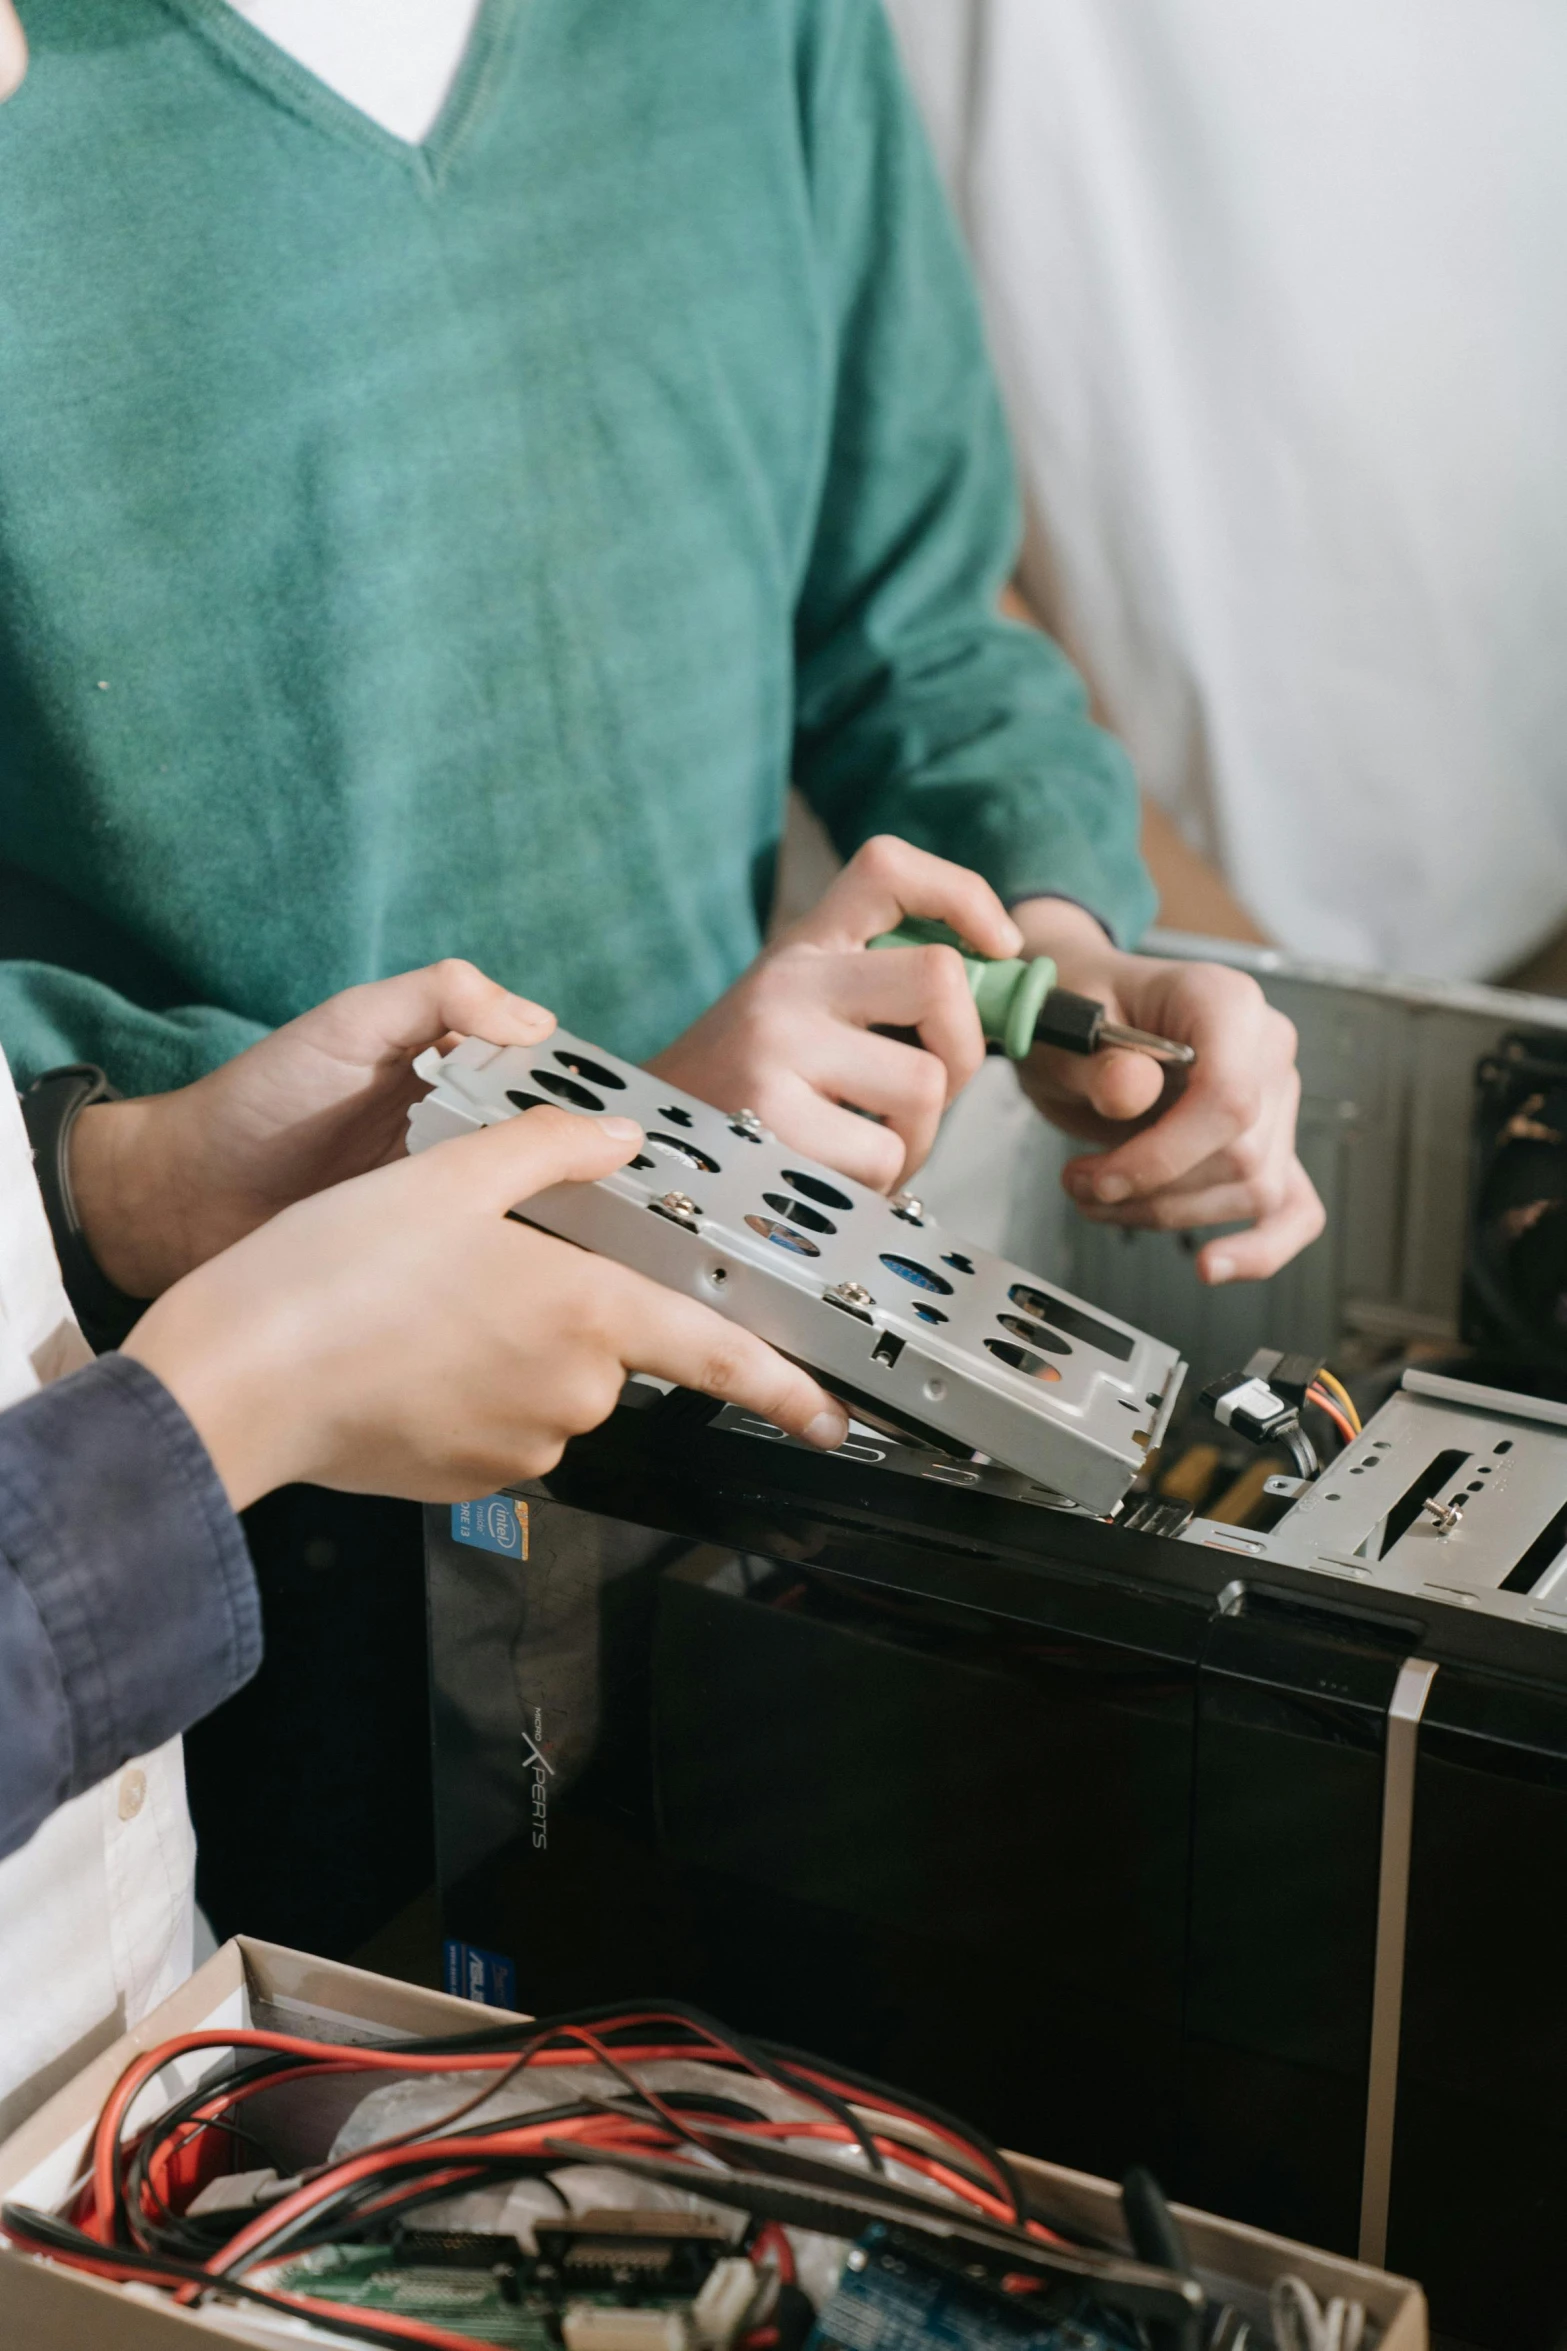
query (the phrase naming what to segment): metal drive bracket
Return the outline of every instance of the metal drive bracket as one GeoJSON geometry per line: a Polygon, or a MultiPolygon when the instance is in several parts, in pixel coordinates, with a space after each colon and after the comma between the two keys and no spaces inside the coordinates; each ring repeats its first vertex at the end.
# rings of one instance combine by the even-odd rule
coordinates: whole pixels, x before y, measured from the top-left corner
{"type": "Polygon", "coordinates": [[[433,1091],[409,1113],[410,1151],[553,1102],[589,1117],[614,1111],[640,1122],[647,1142],[630,1164],[596,1183],[558,1185],[525,1201],[516,1212],[529,1223],[607,1255],[707,1304],[808,1366],[857,1411],[938,1444],[985,1454],[1098,1514],[1113,1511],[1165,1429],[1186,1367],[1175,1350],[1024,1269],[944,1232],[911,1194],[890,1200],[776,1142],[750,1112],[724,1113],[604,1051],[558,1032],[539,1048],[497,1047],[469,1038],[444,1057],[432,1049],[415,1066],[433,1091]]]}

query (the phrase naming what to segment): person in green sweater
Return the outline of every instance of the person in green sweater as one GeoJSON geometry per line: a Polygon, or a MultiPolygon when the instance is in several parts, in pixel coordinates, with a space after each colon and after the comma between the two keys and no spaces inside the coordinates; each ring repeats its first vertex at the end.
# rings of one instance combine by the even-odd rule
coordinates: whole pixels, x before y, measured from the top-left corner
{"type": "MultiPolygon", "coordinates": [[[[23,0],[32,67],[0,121],[0,1038],[19,1077],[82,1060],[135,1096],[184,1085],[343,987],[454,955],[550,1006],[564,1023],[880,1183],[896,1183],[959,1078],[956,963],[942,952],[866,958],[854,925],[761,947],[788,781],[796,782],[860,877],[854,903],[946,914],[907,873],[914,851],[973,870],[997,891],[1022,942],[1122,1018],[1196,1044],[1198,1069],[1185,1085],[1132,1056],[1035,1056],[1022,1075],[1040,1105],[1095,1146],[1066,1169],[1085,1214],[1131,1223],[1236,1226],[1198,1260],[1210,1281],[1265,1275],[1316,1234],[1322,1214],[1295,1154],[1293,1036],[1241,975],[1129,953],[1152,910],[1129,770],[1057,649],[996,611],[1018,536],[1009,455],[964,262],[874,0],[481,0],[445,103],[418,142],[396,135],[248,21],[255,0],[23,0]],[[885,1023],[920,1028],[921,1049],[871,1034],[885,1023]]],[[[286,1500],[252,1536],[318,1604],[299,1559],[343,1559],[349,1535],[286,1500]]],[[[339,1577],[345,1646],[388,1591],[378,1568],[339,1577]]],[[[254,1739],[235,1729],[235,1773],[257,1778],[254,1739]]]]}
{"type": "MultiPolygon", "coordinates": [[[[1009,455],[962,258],[874,0],[483,0],[449,97],[421,145],[392,136],[221,0],[31,0],[32,71],[0,121],[0,860],[0,1033],[20,1078],[71,1059],[100,1063],[127,1093],[183,1084],[341,987],[455,954],[549,1004],[570,1028],[638,1059],[670,1046],[754,963],[791,773],[845,854],[887,832],[982,872],[1068,981],[1202,1050],[1200,1074],[1149,1132],[1069,1176],[1089,1202],[1156,1221],[1257,1221],[1205,1255],[1209,1276],[1265,1273],[1312,1233],[1316,1211],[1293,1157],[1290,1041],[1243,980],[1121,956],[1151,912],[1129,772],[1057,651],[995,610],[1017,535],[1009,455]]],[[[1148,1065],[1054,1066],[1041,1056],[1034,1090],[1077,1116],[1150,1109],[1148,1065]]],[[[755,1095],[768,1070],[726,1051],[722,1085],[755,1095]]]]}

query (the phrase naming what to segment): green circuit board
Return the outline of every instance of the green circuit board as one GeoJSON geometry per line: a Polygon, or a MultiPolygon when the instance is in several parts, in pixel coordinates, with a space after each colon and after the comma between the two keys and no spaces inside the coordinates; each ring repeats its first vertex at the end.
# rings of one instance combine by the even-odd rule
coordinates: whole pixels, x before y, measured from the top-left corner
{"type": "Polygon", "coordinates": [[[385,2246],[324,2247],[257,2275],[253,2282],[281,2292],[304,2294],[370,2314],[380,2312],[421,2320],[507,2351],[560,2351],[558,2306],[545,2294],[491,2269],[420,2265],[399,2261],[385,2246]]]}

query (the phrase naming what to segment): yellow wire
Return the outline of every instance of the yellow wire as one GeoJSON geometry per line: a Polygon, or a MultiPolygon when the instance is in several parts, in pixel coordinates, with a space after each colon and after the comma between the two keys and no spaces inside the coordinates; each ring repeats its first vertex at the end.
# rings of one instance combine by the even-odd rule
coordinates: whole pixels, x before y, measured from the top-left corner
{"type": "Polygon", "coordinates": [[[1320,1381],[1342,1406],[1357,1436],[1362,1432],[1362,1423],[1358,1412],[1346,1388],[1333,1374],[1324,1368],[1317,1374],[1320,1381]]]}

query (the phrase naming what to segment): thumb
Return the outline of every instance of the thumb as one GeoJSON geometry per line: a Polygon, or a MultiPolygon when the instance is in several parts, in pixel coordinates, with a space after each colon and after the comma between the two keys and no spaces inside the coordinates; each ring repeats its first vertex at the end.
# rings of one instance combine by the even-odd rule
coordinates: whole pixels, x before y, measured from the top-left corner
{"type": "Polygon", "coordinates": [[[338,1058],[353,1063],[401,1059],[429,1045],[472,1034],[496,1045],[537,1045],[555,1029],[554,1013],[511,993],[469,963],[454,958],[344,990],[289,1025],[338,1058]]]}
{"type": "Polygon", "coordinates": [[[457,1193],[463,1206],[505,1213],[527,1197],[558,1183],[595,1181],[629,1162],[642,1142],[642,1129],[634,1120],[621,1116],[594,1117],[550,1106],[541,1106],[472,1134],[456,1137],[432,1147],[427,1160],[436,1164],[443,1185],[457,1193]]]}

